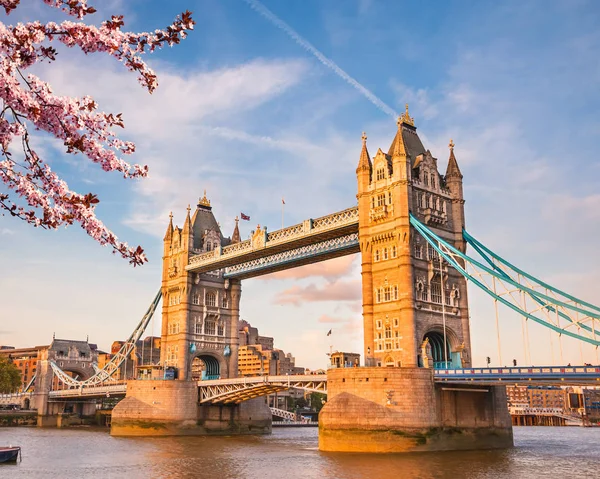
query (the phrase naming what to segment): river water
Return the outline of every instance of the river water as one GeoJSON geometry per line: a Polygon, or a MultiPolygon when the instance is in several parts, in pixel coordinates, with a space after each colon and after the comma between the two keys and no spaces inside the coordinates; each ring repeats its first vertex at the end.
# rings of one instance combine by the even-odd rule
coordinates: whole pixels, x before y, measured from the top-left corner
{"type": "Polygon", "coordinates": [[[500,451],[479,451],[383,455],[318,452],[318,428],[275,428],[272,435],[255,437],[221,437],[113,438],[104,430],[84,429],[42,429],[22,428],[0,428],[0,445],[22,445],[23,461],[16,465],[0,465],[0,478],[100,478],[104,479],[121,478],[250,478],[254,479],[333,478],[337,479],[372,478],[376,479],[449,478],[600,478],[600,428],[558,427],[518,427],[514,429],[515,449],[500,451]]]}

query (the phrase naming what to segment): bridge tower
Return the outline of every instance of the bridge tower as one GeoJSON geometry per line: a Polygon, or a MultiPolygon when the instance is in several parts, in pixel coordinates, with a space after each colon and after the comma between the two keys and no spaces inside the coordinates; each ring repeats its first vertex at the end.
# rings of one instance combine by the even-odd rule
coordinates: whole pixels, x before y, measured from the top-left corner
{"type": "Polygon", "coordinates": [[[221,271],[197,274],[186,271],[190,255],[219,249],[233,242],[240,241],[237,226],[232,239],[224,237],[214,216],[205,192],[192,216],[189,205],[183,227],[174,227],[171,214],[164,241],[162,284],[163,302],[161,342],[161,364],[166,367],[175,367],[180,380],[229,378],[237,376],[239,306],[241,290],[241,281],[224,279],[221,271]]]}
{"type": "Polygon", "coordinates": [[[409,115],[408,106],[397,122],[397,132],[387,153],[379,149],[371,161],[364,133],[362,149],[357,169],[359,216],[359,231],[362,271],[364,336],[364,352],[367,366],[440,367],[461,367],[470,365],[470,341],[466,281],[459,273],[447,266],[438,255],[410,225],[409,217],[411,213],[440,236],[464,251],[462,232],[464,225],[464,204],[461,173],[454,153],[454,143],[450,144],[450,156],[446,175],[441,175],[438,169],[437,160],[423,145],[417,133],[414,121],[409,115]]]}

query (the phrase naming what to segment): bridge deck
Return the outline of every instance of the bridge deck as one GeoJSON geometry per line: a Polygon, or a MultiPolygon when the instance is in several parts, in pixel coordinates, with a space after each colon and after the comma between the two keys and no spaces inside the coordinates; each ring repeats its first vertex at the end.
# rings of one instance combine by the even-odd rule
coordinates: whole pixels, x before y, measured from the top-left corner
{"type": "MultiPolygon", "coordinates": [[[[439,384],[447,384],[510,385],[514,384],[571,386],[600,386],[600,366],[563,366],[555,367],[477,368],[440,370],[434,370],[434,381],[439,384]]],[[[287,375],[285,376],[267,376],[199,381],[199,402],[204,403],[237,403],[250,399],[289,389],[301,389],[327,394],[327,375],[287,375]]],[[[126,383],[121,383],[95,387],[89,387],[50,391],[50,398],[103,397],[107,395],[116,396],[126,394],[126,383]]]]}
{"type": "Polygon", "coordinates": [[[358,208],[357,206],[319,218],[306,220],[299,224],[271,232],[263,230],[250,239],[211,251],[197,254],[191,257],[186,270],[199,273],[225,269],[225,276],[243,279],[284,269],[353,253],[359,252],[358,239],[358,208]]]}

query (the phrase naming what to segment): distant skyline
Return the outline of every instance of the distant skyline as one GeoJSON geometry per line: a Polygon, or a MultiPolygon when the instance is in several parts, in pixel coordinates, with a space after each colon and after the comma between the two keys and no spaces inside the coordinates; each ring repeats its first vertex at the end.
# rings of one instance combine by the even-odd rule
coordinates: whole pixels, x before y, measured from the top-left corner
{"type": "MultiPolygon", "coordinates": [[[[522,269],[592,303],[600,304],[600,256],[596,250],[600,231],[600,29],[600,4],[595,1],[438,1],[421,4],[405,1],[349,0],[266,0],[262,2],[277,18],[262,14],[259,3],[249,0],[129,0],[91,1],[98,8],[97,22],[117,12],[124,14],[128,31],[150,30],[167,25],[181,10],[192,9],[197,26],[182,44],[145,58],[158,74],[159,87],[151,97],[138,86],[135,76],[112,59],[60,50],[56,63],[35,70],[60,94],[93,96],[103,111],[122,112],[126,125],[121,137],[138,144],[134,161],[150,165],[150,177],[141,181],[127,181],[65,152],[61,144],[38,135],[34,142],[76,191],[99,194],[98,216],[125,241],[145,247],[150,263],[135,269],[91,240],[79,227],[56,231],[37,230],[10,217],[0,215],[0,344],[22,347],[49,343],[52,338],[86,339],[106,350],[113,340],[126,340],[160,287],[162,242],[170,210],[180,226],[188,204],[194,205],[205,190],[225,236],[232,235],[235,216],[244,211],[252,220],[239,222],[243,239],[260,223],[271,231],[281,227],[281,197],[285,198],[286,226],[356,205],[356,167],[365,130],[370,153],[388,149],[397,128],[389,109],[400,113],[407,102],[423,143],[437,159],[440,171],[445,172],[450,137],[464,178],[467,230],[522,269]],[[276,21],[285,22],[298,37],[276,21]]],[[[330,348],[363,353],[359,261],[356,255],[245,281],[242,285],[241,317],[275,340],[276,347],[294,355],[298,366],[324,368],[330,348]]],[[[484,366],[487,355],[498,364],[493,303],[482,292],[469,289],[473,363],[484,366]]],[[[501,308],[502,365],[525,362],[520,319],[501,308]]],[[[541,326],[528,324],[533,365],[559,363],[559,341],[541,326]]],[[[596,362],[595,348],[563,339],[564,363],[596,362]]],[[[8,24],[43,16],[52,10],[33,1],[2,21],[8,24]]],[[[160,308],[153,322],[154,335],[160,335],[160,308]]]]}

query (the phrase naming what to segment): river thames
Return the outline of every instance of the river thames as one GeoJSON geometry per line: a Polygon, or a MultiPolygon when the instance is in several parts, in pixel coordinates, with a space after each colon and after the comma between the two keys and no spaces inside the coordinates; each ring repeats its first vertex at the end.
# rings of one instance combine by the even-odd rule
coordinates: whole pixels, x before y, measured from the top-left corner
{"type": "Polygon", "coordinates": [[[0,465],[0,478],[214,478],[218,479],[239,478],[345,478],[537,478],[600,478],[600,428],[559,427],[516,427],[514,431],[515,449],[499,451],[479,451],[383,455],[318,452],[318,428],[275,428],[271,436],[222,437],[112,438],[106,430],[70,429],[0,428],[0,445],[22,445],[23,461],[16,465],[0,465]]]}

